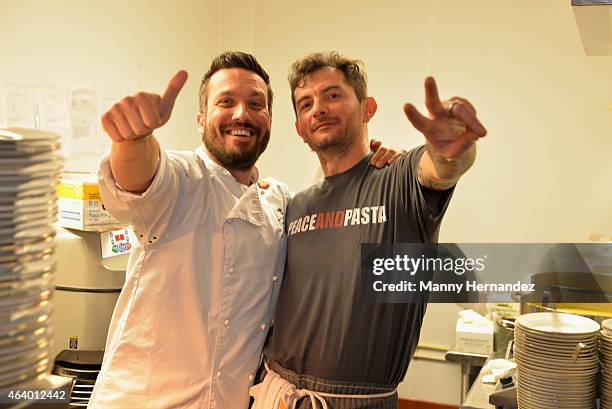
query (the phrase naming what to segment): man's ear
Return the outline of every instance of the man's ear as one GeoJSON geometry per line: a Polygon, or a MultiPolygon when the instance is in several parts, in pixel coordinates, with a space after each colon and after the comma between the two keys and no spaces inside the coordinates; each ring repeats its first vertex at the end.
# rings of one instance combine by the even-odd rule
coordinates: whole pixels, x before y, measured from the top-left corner
{"type": "Polygon", "coordinates": [[[296,119],[295,123],[295,127],[298,134],[303,141],[304,142],[305,142],[303,137],[302,134],[300,126],[298,121],[296,119]]]}
{"type": "Polygon", "coordinates": [[[374,98],[372,97],[366,97],[363,102],[364,116],[364,120],[366,123],[369,122],[376,112],[377,110],[377,104],[374,98]]]}
{"type": "Polygon", "coordinates": [[[205,123],[206,119],[205,114],[201,113],[203,112],[198,112],[197,116],[196,117],[198,125],[198,128],[201,133],[203,133],[205,129],[205,123]]]}

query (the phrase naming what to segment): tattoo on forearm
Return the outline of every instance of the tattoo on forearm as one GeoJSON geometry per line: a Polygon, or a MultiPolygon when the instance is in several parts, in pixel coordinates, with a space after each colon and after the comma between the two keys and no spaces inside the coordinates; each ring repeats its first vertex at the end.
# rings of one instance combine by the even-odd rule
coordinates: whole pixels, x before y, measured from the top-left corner
{"type": "Polygon", "coordinates": [[[453,181],[435,182],[430,178],[426,178],[423,174],[422,164],[419,165],[417,176],[418,181],[421,185],[434,190],[445,190],[455,185],[457,181],[453,181]]]}

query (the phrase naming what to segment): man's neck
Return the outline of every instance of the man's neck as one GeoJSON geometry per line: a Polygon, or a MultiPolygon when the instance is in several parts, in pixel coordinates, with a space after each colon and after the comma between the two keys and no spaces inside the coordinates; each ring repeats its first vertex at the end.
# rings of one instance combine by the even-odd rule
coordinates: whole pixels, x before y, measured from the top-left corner
{"type": "Polygon", "coordinates": [[[233,177],[240,183],[249,187],[252,183],[256,182],[255,177],[256,172],[254,166],[247,170],[243,171],[235,170],[228,170],[233,177]]]}
{"type": "Polygon", "coordinates": [[[206,147],[205,148],[206,154],[210,159],[220,166],[225,168],[234,178],[238,182],[244,185],[249,186],[257,181],[257,172],[254,165],[250,168],[246,170],[241,170],[229,169],[224,166],[215,156],[210,153],[206,147]]]}
{"type": "Polygon", "coordinates": [[[367,136],[366,136],[357,140],[343,152],[317,152],[323,173],[327,177],[341,173],[353,167],[370,152],[367,136]]]}

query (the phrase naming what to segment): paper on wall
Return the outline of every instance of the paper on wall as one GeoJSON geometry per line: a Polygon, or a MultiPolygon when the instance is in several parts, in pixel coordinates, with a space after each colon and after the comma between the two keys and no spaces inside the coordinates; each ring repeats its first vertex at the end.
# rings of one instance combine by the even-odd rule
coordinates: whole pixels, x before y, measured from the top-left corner
{"type": "Polygon", "coordinates": [[[73,155],[86,156],[92,156],[96,154],[97,141],[96,140],[96,125],[97,121],[95,92],[93,88],[89,87],[69,87],[68,97],[70,113],[71,135],[71,151],[73,155]]]}
{"type": "Polygon", "coordinates": [[[8,84],[6,87],[6,105],[5,109],[6,113],[6,126],[13,127],[35,128],[34,101],[34,88],[32,85],[8,84]]]}

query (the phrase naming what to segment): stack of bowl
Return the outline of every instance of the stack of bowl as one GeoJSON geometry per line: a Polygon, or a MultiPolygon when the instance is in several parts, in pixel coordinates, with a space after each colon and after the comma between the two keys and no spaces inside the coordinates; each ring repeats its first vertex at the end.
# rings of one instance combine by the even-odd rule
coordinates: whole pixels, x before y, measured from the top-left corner
{"type": "Polygon", "coordinates": [[[612,319],[608,319],[602,322],[603,329],[600,333],[599,344],[599,353],[601,365],[601,372],[600,409],[612,409],[612,319]]]}
{"type": "Polygon", "coordinates": [[[51,306],[50,301],[53,291],[53,273],[55,268],[54,241],[55,232],[52,226],[57,214],[55,184],[62,166],[58,151],[59,145],[57,136],[49,133],[20,129],[0,130],[0,388],[19,384],[47,374],[52,362],[50,355],[50,322],[51,306]]]}
{"type": "Polygon", "coordinates": [[[548,409],[552,408],[575,409],[595,409],[598,367],[597,346],[600,327],[598,323],[590,319],[576,315],[550,312],[524,314],[516,320],[514,353],[518,372],[518,401],[520,409],[548,409]]]}

